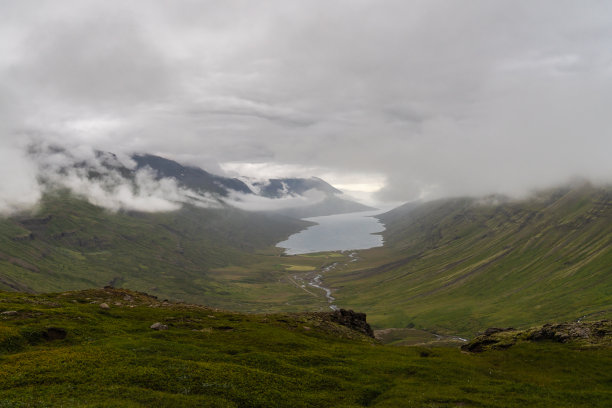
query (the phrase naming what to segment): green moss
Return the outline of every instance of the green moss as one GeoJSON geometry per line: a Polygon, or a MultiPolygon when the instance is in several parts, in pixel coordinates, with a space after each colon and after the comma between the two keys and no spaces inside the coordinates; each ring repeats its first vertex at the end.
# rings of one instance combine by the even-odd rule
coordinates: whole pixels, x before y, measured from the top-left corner
{"type": "Polygon", "coordinates": [[[26,340],[22,337],[17,329],[9,326],[5,326],[0,324],[0,353],[14,352],[22,349],[26,344],[26,340]]]}

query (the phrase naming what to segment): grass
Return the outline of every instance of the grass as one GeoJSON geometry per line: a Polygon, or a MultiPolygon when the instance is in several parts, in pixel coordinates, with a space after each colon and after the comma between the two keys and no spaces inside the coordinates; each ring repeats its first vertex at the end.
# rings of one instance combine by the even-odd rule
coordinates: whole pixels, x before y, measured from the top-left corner
{"type": "Polygon", "coordinates": [[[376,338],[385,344],[400,346],[412,345],[429,344],[437,341],[438,339],[434,334],[421,330],[409,328],[392,328],[390,329],[378,330],[375,334],[376,338]]]}
{"type": "Polygon", "coordinates": [[[314,266],[300,265],[282,265],[285,266],[287,271],[298,272],[305,272],[314,271],[316,268],[314,266]]]}
{"type": "Polygon", "coordinates": [[[612,316],[612,276],[609,272],[612,264],[612,193],[610,189],[585,186],[579,188],[542,192],[530,199],[493,205],[470,199],[442,200],[410,208],[399,208],[381,217],[388,227],[384,234],[386,247],[359,252],[360,262],[338,268],[324,278],[326,283],[337,290],[334,294],[339,305],[366,311],[375,327],[414,327],[445,334],[469,336],[490,326],[506,326],[523,327],[549,321],[575,320],[583,316],[599,318],[612,316]]]}
{"type": "Polygon", "coordinates": [[[321,253],[312,253],[300,255],[303,257],[310,258],[342,258],[346,256],[339,252],[323,252],[321,253]]]}
{"type": "Polygon", "coordinates": [[[551,190],[522,201],[509,201],[493,204],[465,198],[436,201],[413,208],[399,208],[383,215],[385,247],[359,252],[359,262],[349,262],[348,255],[338,252],[285,256],[271,245],[308,224],[297,220],[230,209],[200,209],[187,206],[182,211],[160,214],[110,213],[62,192],[46,196],[37,214],[27,214],[0,220],[0,289],[28,292],[51,292],[109,285],[145,291],[163,298],[199,303],[242,312],[266,312],[327,310],[329,306],[322,291],[306,290],[292,279],[292,273],[321,270],[334,262],[337,266],[323,275],[324,286],[331,287],[338,306],[366,312],[375,328],[413,328],[444,335],[470,337],[490,326],[521,327],[552,321],[575,320],[583,316],[593,319],[612,316],[612,195],[612,190],[583,186],[579,188],[551,190]]]}
{"type": "Polygon", "coordinates": [[[587,407],[610,406],[612,399],[610,390],[612,354],[609,348],[581,349],[549,342],[519,344],[507,350],[466,355],[455,348],[398,347],[384,346],[313,314],[285,314],[247,315],[198,306],[163,302],[137,293],[118,290],[90,290],[62,294],[28,295],[21,293],[0,293],[0,310],[17,311],[15,315],[0,315],[0,407],[68,406],[91,407],[168,407],[172,406],[255,407],[361,407],[447,407],[462,406],[495,407],[532,406],[587,407]],[[44,337],[50,327],[65,329],[66,338],[51,340],[44,337]],[[156,331],[148,328],[154,321],[168,324],[168,331],[156,331]],[[99,302],[109,303],[110,309],[100,309],[99,302]]]}
{"type": "MultiPolygon", "coordinates": [[[[185,206],[181,211],[153,214],[126,212],[111,213],[64,192],[58,192],[45,196],[37,212],[0,219],[0,290],[39,292],[71,290],[109,285],[145,291],[163,298],[203,303],[246,311],[297,310],[318,309],[318,300],[312,299],[285,279],[286,271],[282,263],[281,250],[271,245],[311,224],[286,217],[246,212],[230,208],[207,209],[185,206]]],[[[327,263],[326,258],[298,258],[291,263],[311,270],[327,263]]]]}

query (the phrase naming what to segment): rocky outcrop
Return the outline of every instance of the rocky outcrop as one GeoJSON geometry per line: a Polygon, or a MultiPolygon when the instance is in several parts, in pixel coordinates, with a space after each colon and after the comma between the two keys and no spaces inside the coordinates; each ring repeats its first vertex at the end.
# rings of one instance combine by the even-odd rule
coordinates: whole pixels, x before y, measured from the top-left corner
{"type": "Polygon", "coordinates": [[[162,331],[160,330],[167,330],[168,328],[168,326],[159,322],[156,322],[150,326],[150,329],[162,331]]]}
{"type": "Polygon", "coordinates": [[[547,324],[536,330],[530,333],[528,339],[534,341],[547,340],[551,340],[564,343],[575,340],[587,340],[592,342],[601,340],[606,338],[612,336],[612,321],[608,320],[603,320],[598,322],[586,323],[577,323],[547,324]]]}
{"type": "Polygon", "coordinates": [[[362,333],[370,337],[374,338],[374,333],[372,329],[366,320],[366,314],[364,313],[355,312],[351,310],[340,309],[333,312],[329,313],[331,321],[350,328],[354,330],[362,333]]]}
{"type": "Polygon", "coordinates": [[[365,336],[372,339],[375,338],[373,330],[367,322],[365,313],[361,313],[350,310],[341,309],[330,312],[310,312],[293,314],[291,320],[283,318],[275,320],[283,322],[294,326],[298,320],[310,327],[315,327],[330,333],[334,333],[341,337],[356,338],[365,336]]]}
{"type": "Polygon", "coordinates": [[[476,352],[480,352],[492,349],[505,349],[510,347],[519,342],[527,342],[550,341],[562,343],[572,343],[579,346],[591,347],[604,346],[612,346],[612,320],[601,320],[592,322],[574,322],[554,324],[549,324],[524,330],[518,330],[511,328],[489,328],[482,334],[461,347],[463,351],[476,352]]]}

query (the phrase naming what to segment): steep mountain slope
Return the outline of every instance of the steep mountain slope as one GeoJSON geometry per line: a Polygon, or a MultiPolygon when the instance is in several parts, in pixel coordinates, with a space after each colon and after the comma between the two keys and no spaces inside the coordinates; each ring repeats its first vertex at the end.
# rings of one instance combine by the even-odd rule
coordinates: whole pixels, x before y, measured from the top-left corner
{"type": "Polygon", "coordinates": [[[342,192],[318,177],[304,178],[284,178],[253,182],[250,186],[238,178],[227,178],[211,174],[197,167],[189,166],[184,166],[174,161],[153,155],[135,155],[131,157],[137,162],[137,169],[148,167],[156,171],[158,178],[173,178],[182,186],[200,193],[214,193],[224,198],[233,193],[252,194],[271,199],[281,199],[289,197],[300,197],[312,191],[321,194],[322,198],[311,204],[274,210],[273,212],[296,218],[301,218],[371,210],[372,208],[343,197],[342,192]]]}
{"type": "MultiPolygon", "coordinates": [[[[220,282],[213,269],[236,265],[256,264],[265,261],[272,265],[278,263],[276,256],[255,254],[256,249],[266,248],[309,225],[305,222],[276,215],[246,212],[231,207],[217,208],[202,208],[186,205],[180,210],[162,213],[110,212],[64,192],[45,196],[36,214],[26,214],[0,219],[0,289],[28,291],[55,291],[112,285],[147,291],[161,296],[216,304],[241,282],[220,282]]],[[[251,279],[258,280],[255,271],[251,279]]]]}
{"type": "Polygon", "coordinates": [[[609,347],[586,347],[543,340],[537,343],[520,343],[506,350],[494,350],[476,354],[461,353],[459,349],[382,346],[330,313],[246,315],[196,305],[165,302],[140,293],[115,288],[33,296],[20,293],[0,293],[0,405],[7,407],[298,407],[449,407],[464,406],[497,407],[535,406],[548,407],[608,407],[612,402],[609,390],[612,355],[609,347]]]}
{"type": "Polygon", "coordinates": [[[302,195],[308,191],[313,189],[328,194],[341,194],[342,192],[320,178],[313,177],[308,179],[302,178],[293,178],[271,179],[266,183],[256,183],[255,186],[259,187],[259,194],[266,197],[273,198],[279,198],[289,194],[293,194],[302,195]]]}
{"type": "Polygon", "coordinates": [[[215,175],[195,166],[188,166],[166,158],[149,154],[135,154],[130,157],[119,157],[113,153],[95,150],[81,152],[53,145],[33,145],[29,150],[30,158],[38,165],[38,180],[42,190],[64,187],[93,199],[89,201],[109,208],[151,211],[151,207],[168,209],[178,203],[187,203],[204,206],[223,204],[253,211],[273,211],[277,213],[298,218],[368,210],[372,209],[355,201],[323,180],[315,177],[307,178],[282,178],[266,180],[255,180],[247,177],[232,178],[215,175]],[[145,201],[152,198],[158,201],[147,206],[145,201]]]}
{"type": "Polygon", "coordinates": [[[304,206],[287,208],[274,211],[276,213],[295,218],[306,218],[331,215],[375,210],[375,208],[364,205],[348,199],[342,198],[342,196],[336,195],[328,195],[322,200],[316,203],[304,206]]]}
{"type": "Polygon", "coordinates": [[[327,284],[339,290],[335,295],[340,305],[367,311],[376,327],[423,327],[436,330],[470,335],[489,326],[524,326],[548,321],[577,319],[585,315],[592,318],[612,315],[612,189],[583,186],[542,192],[526,200],[514,201],[501,197],[448,199],[398,208],[379,217],[388,227],[384,234],[386,248],[362,251],[362,261],[350,270],[345,269],[326,279],[327,284]]]}
{"type": "Polygon", "coordinates": [[[320,178],[314,177],[309,178],[293,178],[271,179],[265,182],[256,182],[252,185],[255,191],[262,196],[270,198],[280,198],[294,196],[302,196],[310,192],[314,191],[323,195],[323,198],[314,203],[301,206],[291,207],[276,210],[273,212],[296,218],[305,218],[355,212],[375,210],[373,208],[354,201],[347,197],[343,196],[342,192],[320,178]]]}
{"type": "Polygon", "coordinates": [[[218,194],[222,196],[227,196],[230,191],[234,191],[247,194],[253,193],[246,184],[238,179],[218,176],[207,172],[200,168],[192,166],[184,166],[174,161],[157,156],[146,154],[142,155],[133,155],[132,158],[137,164],[137,169],[149,167],[155,170],[159,178],[167,177],[176,179],[182,185],[197,192],[206,192],[218,194]]]}

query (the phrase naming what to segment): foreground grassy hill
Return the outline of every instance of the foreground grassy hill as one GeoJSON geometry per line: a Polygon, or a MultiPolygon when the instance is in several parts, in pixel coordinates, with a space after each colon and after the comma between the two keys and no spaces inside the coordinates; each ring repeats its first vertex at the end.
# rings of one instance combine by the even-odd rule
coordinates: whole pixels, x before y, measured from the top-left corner
{"type": "MultiPolygon", "coordinates": [[[[281,252],[268,249],[274,244],[311,224],[283,216],[248,212],[229,207],[213,209],[199,208],[187,205],[178,211],[162,213],[110,212],[64,192],[45,196],[36,212],[0,218],[0,290],[13,290],[29,292],[59,291],[106,286],[127,287],[169,298],[210,304],[239,307],[241,302],[257,299],[269,284],[277,298],[273,303],[298,302],[302,291],[287,282],[278,282],[284,274],[285,267],[278,256],[281,252]]],[[[252,305],[254,310],[261,309],[256,305],[252,305]]]]}
{"type": "Polygon", "coordinates": [[[374,325],[380,327],[416,327],[469,336],[490,326],[511,326],[518,327],[551,321],[575,320],[582,317],[599,318],[612,316],[612,189],[584,185],[541,192],[527,199],[513,200],[497,197],[477,200],[469,198],[449,199],[398,208],[380,217],[388,228],[384,233],[385,247],[360,252],[361,261],[336,270],[325,278],[326,284],[336,289],[334,294],[340,305],[366,311],[374,325]]]}
{"type": "Polygon", "coordinates": [[[456,348],[436,348],[383,346],[361,333],[339,324],[324,313],[245,315],[194,305],[164,302],[141,293],[111,288],[42,295],[0,292],[0,407],[316,407],[401,407],[520,407],[609,407],[612,403],[611,378],[612,351],[609,347],[549,341],[521,342],[505,350],[491,350],[479,353],[465,353],[456,348]],[[158,322],[167,330],[154,330],[149,327],[158,322]]]}

